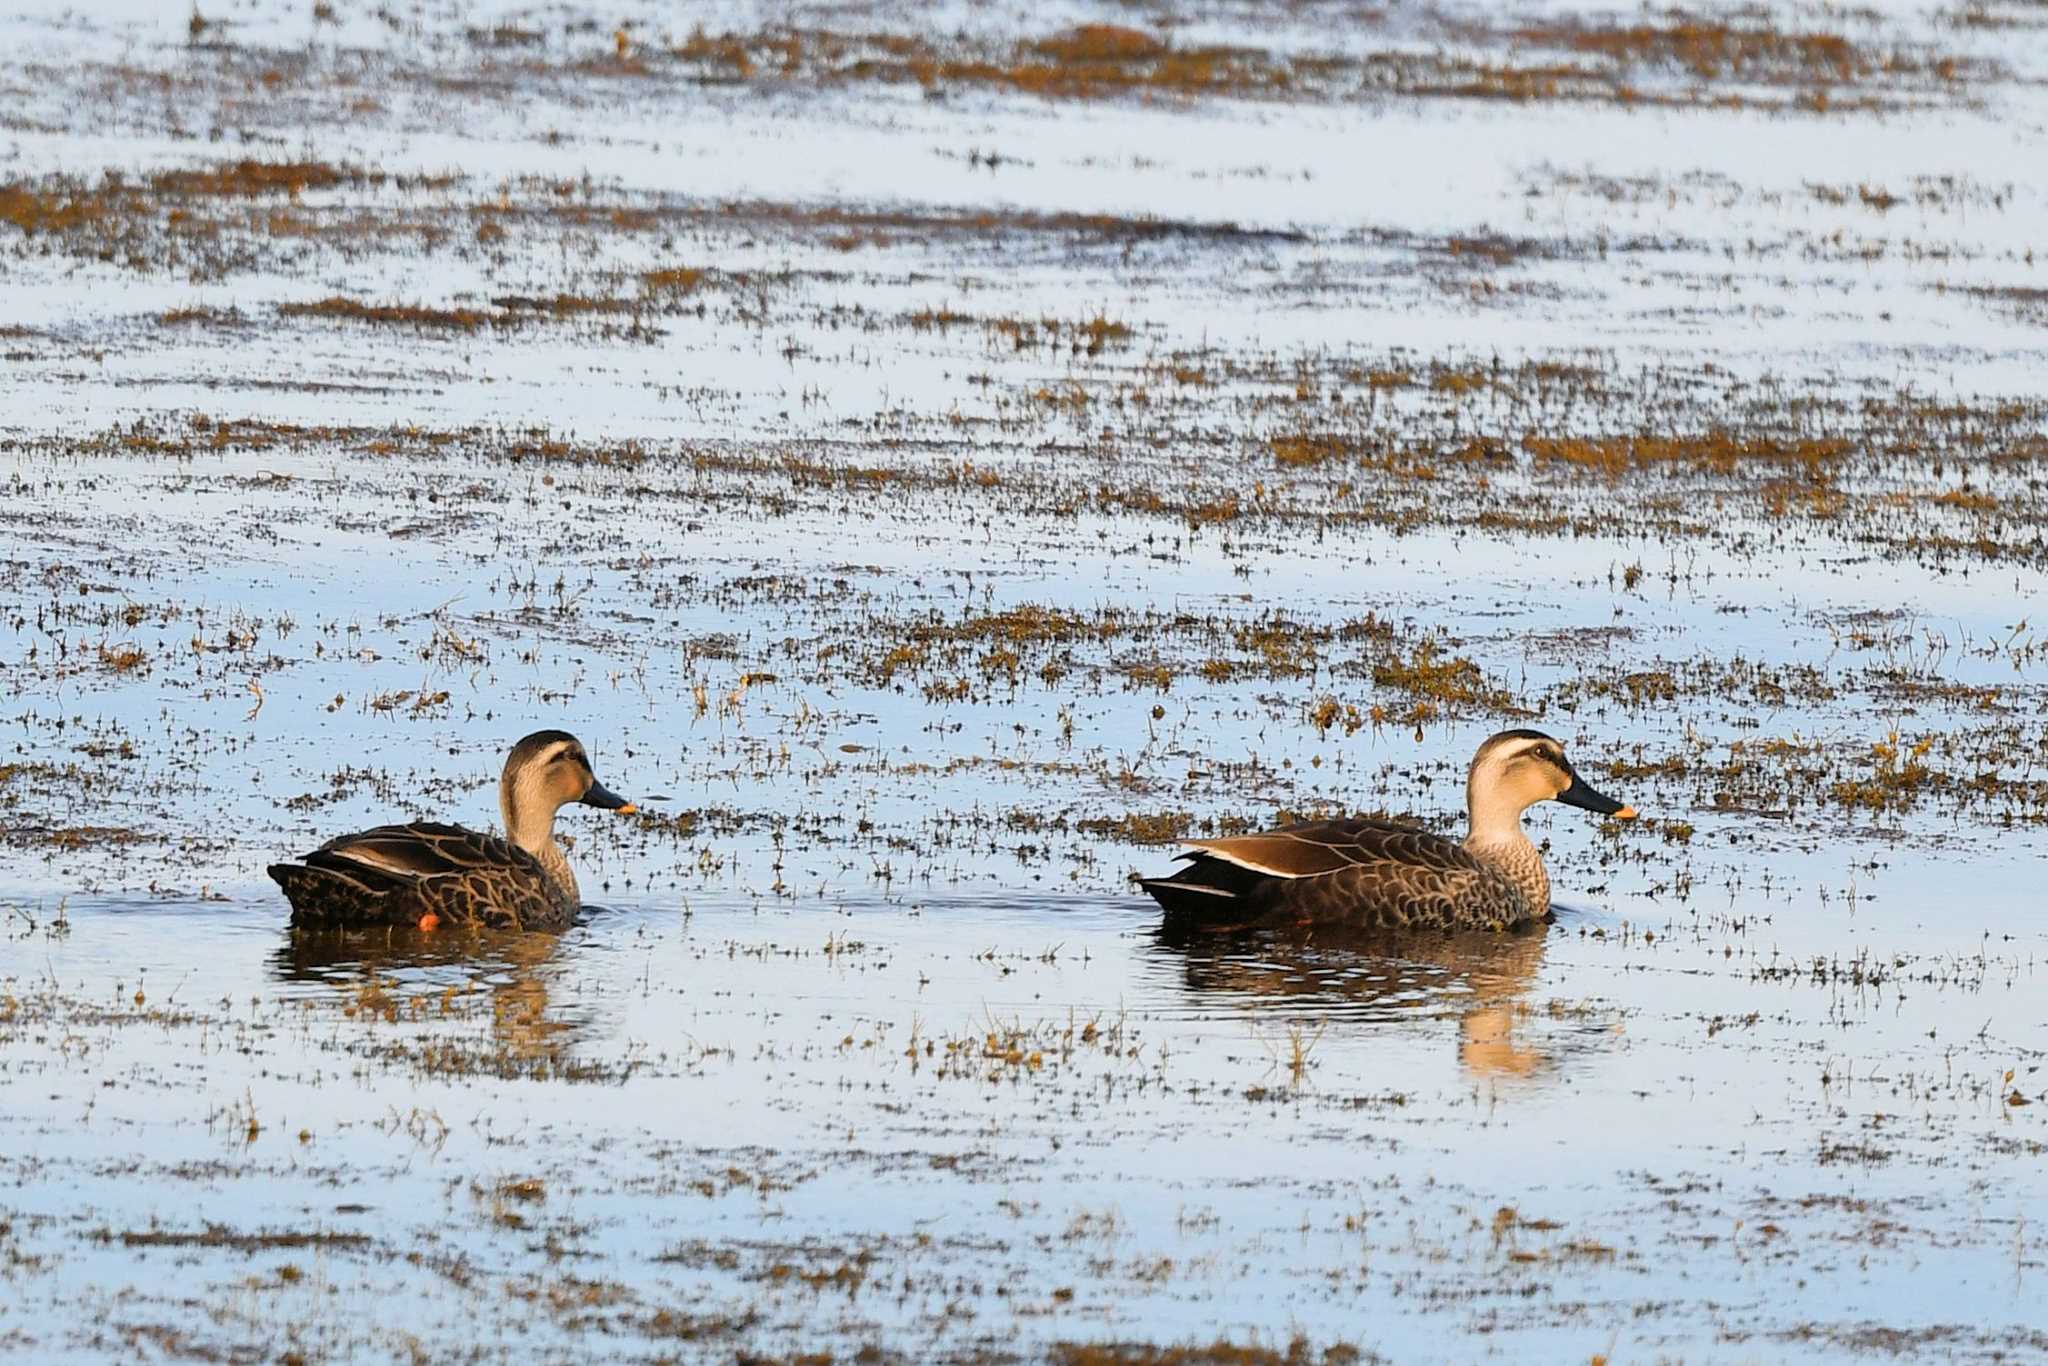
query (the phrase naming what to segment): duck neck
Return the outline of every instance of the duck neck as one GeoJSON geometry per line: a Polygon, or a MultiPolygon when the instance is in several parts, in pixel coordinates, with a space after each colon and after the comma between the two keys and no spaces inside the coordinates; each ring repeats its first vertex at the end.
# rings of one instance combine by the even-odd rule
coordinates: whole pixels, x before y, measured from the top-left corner
{"type": "Polygon", "coordinates": [[[551,881],[555,883],[573,903],[580,903],[580,895],[574,874],[563,851],[554,838],[554,811],[544,810],[532,802],[520,803],[511,783],[501,785],[501,817],[509,841],[535,858],[551,881]]]}
{"type": "Polygon", "coordinates": [[[1468,791],[1469,832],[1462,845],[1468,852],[1503,874],[1521,895],[1532,917],[1548,913],[1550,884],[1540,853],[1521,827],[1521,810],[1496,802],[1482,802],[1468,791]]]}
{"type": "Polygon", "coordinates": [[[581,906],[580,893],[575,876],[565,854],[558,844],[550,837],[542,849],[532,851],[547,875],[565,895],[572,905],[581,906]]]}

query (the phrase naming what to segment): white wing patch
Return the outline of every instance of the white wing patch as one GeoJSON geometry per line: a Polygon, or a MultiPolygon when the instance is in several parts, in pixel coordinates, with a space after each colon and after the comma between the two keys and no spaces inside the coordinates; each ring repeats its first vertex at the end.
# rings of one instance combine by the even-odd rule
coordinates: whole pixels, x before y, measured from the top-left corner
{"type": "Polygon", "coordinates": [[[378,855],[371,849],[358,845],[329,851],[332,855],[392,874],[408,877],[417,876],[417,868],[378,855]]]}
{"type": "MultiPolygon", "coordinates": [[[[1189,841],[1186,846],[1201,856],[1212,858],[1251,871],[1272,877],[1290,880],[1327,875],[1324,873],[1312,873],[1292,872],[1271,867],[1204,842],[1189,841]]],[[[1194,853],[1182,857],[1195,857],[1194,853]]]]}
{"type": "Polygon", "coordinates": [[[1172,887],[1176,893],[1198,893],[1231,900],[1239,899],[1237,893],[1224,889],[1211,887],[1196,883],[1185,883],[1175,882],[1169,879],[1140,879],[1140,885],[1149,888],[1155,885],[1172,887]]]}

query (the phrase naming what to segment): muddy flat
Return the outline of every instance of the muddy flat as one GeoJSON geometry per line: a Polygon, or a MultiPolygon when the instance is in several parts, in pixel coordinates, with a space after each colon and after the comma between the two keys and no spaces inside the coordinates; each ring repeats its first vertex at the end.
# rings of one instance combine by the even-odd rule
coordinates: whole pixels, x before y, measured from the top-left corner
{"type": "Polygon", "coordinates": [[[2048,1359],[2043,857],[2048,851],[2048,370],[2042,185],[2048,15],[2033,3],[1642,9],[1365,4],[370,6],[341,1],[73,8],[31,0],[0,22],[0,1358],[44,1360],[1168,1363],[2048,1359]],[[1540,727],[1639,820],[1538,806],[1556,920],[1521,934],[1164,936],[1133,876],[1170,868],[1178,841],[1334,813],[1382,814],[1458,837],[1473,748],[1507,727],[1540,727]],[[572,729],[635,814],[564,811],[587,914],[566,934],[293,930],[265,866],[343,832],[402,818],[493,828],[506,747],[537,727],[572,729]]]}

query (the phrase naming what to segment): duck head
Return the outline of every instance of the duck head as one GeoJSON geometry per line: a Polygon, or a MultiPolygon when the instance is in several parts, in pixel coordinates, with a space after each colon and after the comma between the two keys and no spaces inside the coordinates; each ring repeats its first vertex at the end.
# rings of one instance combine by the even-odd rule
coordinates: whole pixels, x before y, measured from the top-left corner
{"type": "Polygon", "coordinates": [[[522,738],[508,755],[501,781],[501,814],[509,839],[530,852],[551,841],[555,814],[562,805],[579,803],[624,814],[634,814],[637,806],[604,787],[597,779],[582,744],[571,734],[558,730],[541,730],[522,738]]]}
{"type": "Polygon", "coordinates": [[[1493,735],[1479,747],[1468,774],[1468,812],[1474,831],[1518,829],[1522,812],[1539,801],[1555,800],[1605,816],[1623,820],[1635,819],[1635,810],[1596,791],[1577,774],[1556,738],[1532,729],[1512,729],[1493,735]]]}

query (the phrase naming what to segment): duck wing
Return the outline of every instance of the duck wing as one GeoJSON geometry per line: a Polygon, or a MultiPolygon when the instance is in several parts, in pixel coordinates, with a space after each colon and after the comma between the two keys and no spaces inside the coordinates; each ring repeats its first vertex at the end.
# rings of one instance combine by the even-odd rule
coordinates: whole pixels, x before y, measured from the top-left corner
{"type": "Polygon", "coordinates": [[[1254,835],[1191,841],[1182,856],[1190,865],[1170,877],[1141,883],[1183,927],[1233,928],[1259,922],[1326,922],[1369,928],[1462,928],[1508,925],[1531,917],[1518,892],[1499,874],[1452,840],[1409,826],[1373,818],[1308,822],[1254,835]]]}
{"type": "Polygon", "coordinates": [[[1483,866],[1459,844],[1427,831],[1390,821],[1362,818],[1308,822],[1253,835],[1187,841],[1183,859],[1216,859],[1269,878],[1310,879],[1389,864],[1445,871],[1483,870],[1483,866]]]}
{"type": "Polygon", "coordinates": [[[378,827],[332,839],[306,858],[308,864],[349,869],[370,869],[393,877],[417,879],[471,873],[479,870],[504,868],[539,871],[537,860],[502,838],[443,823],[417,822],[378,827]]]}

